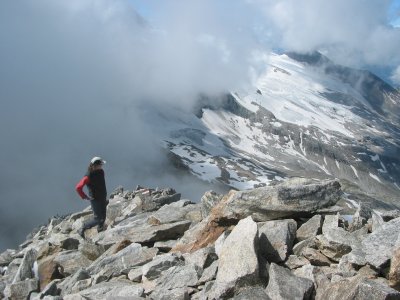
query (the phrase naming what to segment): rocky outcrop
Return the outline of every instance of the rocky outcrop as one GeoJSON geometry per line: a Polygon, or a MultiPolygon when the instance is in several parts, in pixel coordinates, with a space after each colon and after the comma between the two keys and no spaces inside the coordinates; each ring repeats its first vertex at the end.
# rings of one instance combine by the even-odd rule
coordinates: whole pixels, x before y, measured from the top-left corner
{"type": "Polygon", "coordinates": [[[5,251],[0,256],[0,298],[23,299],[200,299],[399,299],[399,233],[400,218],[394,213],[375,212],[360,208],[351,218],[339,214],[330,215],[330,206],[340,199],[340,187],[336,181],[312,182],[302,180],[242,192],[232,191],[225,195],[207,192],[199,205],[179,198],[171,188],[166,192],[140,188],[135,191],[117,190],[110,200],[110,213],[107,217],[107,229],[101,233],[92,228],[84,240],[76,232],[90,215],[86,210],[61,219],[53,219],[22,244],[19,249],[5,251]],[[372,226],[379,215],[379,226],[372,226]],[[326,208],[326,214],[321,212],[321,208],[326,208]]]}

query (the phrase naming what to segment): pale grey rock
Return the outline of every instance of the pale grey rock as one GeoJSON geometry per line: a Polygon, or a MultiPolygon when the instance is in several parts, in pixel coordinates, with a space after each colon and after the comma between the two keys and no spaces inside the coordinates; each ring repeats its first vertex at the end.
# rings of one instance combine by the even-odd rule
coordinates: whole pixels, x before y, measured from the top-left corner
{"type": "Polygon", "coordinates": [[[184,265],[183,257],[181,255],[173,253],[169,253],[167,254],[159,255],[153,258],[153,260],[142,267],[142,275],[146,277],[148,280],[152,280],[159,277],[162,272],[174,266],[180,265],[184,265]]]}
{"type": "Polygon", "coordinates": [[[324,218],[324,220],[322,228],[322,234],[324,234],[327,232],[331,230],[337,229],[339,226],[339,221],[340,215],[338,214],[334,214],[336,215],[326,215],[324,218]]]}
{"type": "Polygon", "coordinates": [[[45,286],[42,291],[38,295],[40,299],[41,299],[46,296],[56,296],[60,295],[61,291],[58,287],[58,283],[59,284],[61,280],[59,279],[55,279],[57,280],[54,280],[45,286]]]}
{"type": "Polygon", "coordinates": [[[220,257],[222,248],[224,243],[226,239],[229,236],[230,232],[231,231],[224,231],[217,239],[214,244],[215,252],[216,253],[218,257],[220,257]]]}
{"type": "Polygon", "coordinates": [[[29,249],[25,254],[23,258],[16,274],[13,280],[13,284],[14,283],[25,280],[25,279],[29,279],[34,277],[34,274],[32,270],[33,268],[34,263],[36,260],[37,255],[37,251],[34,249],[29,249]]]}
{"type": "Polygon", "coordinates": [[[321,215],[315,215],[299,227],[296,232],[296,237],[298,241],[302,241],[316,236],[321,233],[322,226],[323,222],[323,219],[321,215]]]}
{"type": "Polygon", "coordinates": [[[80,292],[75,294],[80,300],[79,295],[85,299],[97,300],[110,299],[116,299],[119,297],[129,297],[129,299],[136,299],[133,297],[142,297],[144,294],[144,289],[140,285],[133,283],[128,280],[117,280],[119,281],[105,282],[93,286],[80,292]]]}
{"type": "Polygon", "coordinates": [[[128,279],[134,282],[141,282],[142,280],[143,270],[142,272],[142,267],[138,267],[129,271],[128,275],[128,279]]]}
{"type": "Polygon", "coordinates": [[[255,284],[260,280],[259,275],[258,250],[258,232],[257,225],[251,217],[247,217],[238,223],[226,239],[221,250],[218,262],[218,271],[217,276],[209,297],[217,299],[230,296],[234,293],[235,289],[255,284]]]}
{"type": "Polygon", "coordinates": [[[207,282],[214,280],[216,277],[216,276],[218,269],[218,262],[216,259],[211,265],[204,269],[203,273],[202,273],[201,277],[198,282],[198,285],[204,284],[207,282]]]}
{"type": "Polygon", "coordinates": [[[68,275],[73,274],[78,270],[81,268],[89,267],[88,266],[93,262],[90,260],[79,251],[75,250],[71,250],[69,251],[64,251],[57,254],[54,259],[54,262],[63,268],[63,272],[68,275]]]}
{"type": "Polygon", "coordinates": [[[315,238],[309,238],[309,239],[301,241],[294,245],[292,250],[295,255],[300,256],[302,255],[302,251],[307,248],[309,247],[312,248],[316,247],[315,240],[315,238]]]}
{"type": "Polygon", "coordinates": [[[142,200],[141,207],[143,211],[153,211],[158,209],[167,204],[171,204],[171,203],[179,201],[181,199],[181,195],[180,193],[176,193],[173,189],[165,189],[159,193],[151,195],[147,194],[138,194],[138,195],[141,199],[142,200]]]}
{"type": "Polygon", "coordinates": [[[290,219],[288,220],[277,220],[258,223],[260,254],[266,258],[270,262],[274,262],[278,263],[286,260],[287,257],[292,250],[293,244],[296,234],[297,225],[296,221],[290,219]]]}
{"type": "Polygon", "coordinates": [[[85,241],[84,241],[80,243],[78,249],[82,254],[90,260],[93,261],[95,260],[103,254],[106,250],[107,249],[103,246],[105,245],[100,245],[92,243],[85,241]]]}
{"type": "Polygon", "coordinates": [[[61,282],[57,283],[57,287],[61,290],[61,295],[64,296],[71,293],[72,289],[77,282],[83,280],[88,279],[90,278],[90,274],[84,269],[80,268],[72,275],[68,277],[61,282]]]}
{"type": "Polygon", "coordinates": [[[330,266],[332,262],[318,250],[310,248],[305,248],[302,252],[302,254],[312,265],[317,266],[330,266]]]}
{"type": "Polygon", "coordinates": [[[384,221],[382,217],[378,212],[374,211],[372,213],[371,223],[372,221],[372,232],[374,232],[380,229],[385,222],[384,221]]]}
{"type": "Polygon", "coordinates": [[[166,241],[159,241],[154,243],[154,247],[159,249],[159,250],[163,252],[167,252],[169,251],[176,245],[177,241],[178,240],[170,240],[166,241]]]}
{"type": "Polygon", "coordinates": [[[11,261],[11,263],[7,266],[7,270],[5,272],[5,276],[6,276],[11,279],[10,284],[15,277],[22,262],[22,258],[16,258],[11,261]]]}
{"type": "Polygon", "coordinates": [[[275,219],[290,218],[312,213],[321,208],[332,206],[340,199],[342,193],[339,182],[335,180],[326,180],[315,183],[307,180],[303,180],[294,185],[293,182],[287,182],[274,186],[270,186],[233,193],[224,202],[225,206],[221,207],[221,215],[228,219],[242,219],[248,216],[252,216],[255,221],[260,222],[275,219]]]}
{"type": "Polygon", "coordinates": [[[93,282],[94,281],[90,278],[86,279],[85,279],[77,281],[73,286],[70,291],[70,293],[75,294],[75,293],[79,293],[80,291],[85,290],[91,287],[93,282]]]}
{"type": "Polygon", "coordinates": [[[179,221],[188,220],[187,215],[196,210],[200,211],[200,205],[194,204],[188,200],[180,200],[170,204],[165,205],[158,210],[153,213],[149,216],[149,222],[152,222],[153,225],[157,225],[177,222],[179,221]]]}
{"type": "Polygon", "coordinates": [[[295,269],[299,268],[310,263],[305,257],[301,256],[294,255],[290,255],[285,263],[285,266],[292,270],[295,269]]]}
{"type": "Polygon", "coordinates": [[[379,281],[364,278],[361,276],[356,276],[346,279],[337,279],[327,286],[323,292],[317,294],[316,300],[344,299],[342,300],[367,300],[400,299],[400,293],[386,285],[378,282],[379,281]]]}
{"type": "Polygon", "coordinates": [[[153,292],[150,296],[150,299],[155,300],[189,300],[190,298],[189,293],[189,289],[184,287],[180,288],[177,288],[169,290],[157,290],[153,292]]]}
{"type": "Polygon", "coordinates": [[[361,229],[368,221],[372,216],[371,207],[370,209],[369,205],[363,202],[359,202],[359,205],[356,211],[353,216],[352,221],[349,225],[349,231],[353,231],[361,229]]]}
{"type": "Polygon", "coordinates": [[[206,218],[209,214],[212,208],[216,206],[216,204],[220,202],[223,196],[213,191],[207,191],[201,198],[201,213],[203,218],[206,218]]]}
{"type": "Polygon", "coordinates": [[[15,250],[8,249],[6,250],[0,254],[0,266],[7,266],[13,261],[15,253],[15,250]]]}
{"type": "Polygon", "coordinates": [[[235,300],[272,300],[266,293],[264,288],[257,286],[253,287],[250,287],[246,288],[238,293],[238,294],[231,299],[235,300]]]}
{"type": "Polygon", "coordinates": [[[365,254],[365,258],[367,262],[375,268],[379,269],[385,266],[391,258],[396,247],[400,245],[400,241],[399,237],[400,231],[399,232],[400,224],[400,218],[396,218],[382,225],[380,229],[368,235],[362,242],[362,250],[365,254]]]}
{"type": "Polygon", "coordinates": [[[108,245],[109,244],[113,244],[119,242],[123,240],[129,240],[136,243],[143,243],[161,241],[172,239],[176,239],[182,236],[186,230],[190,227],[192,221],[181,221],[173,223],[163,224],[156,226],[149,225],[139,227],[135,225],[118,226],[107,231],[101,236],[96,241],[100,244],[108,245]]]}
{"type": "Polygon", "coordinates": [[[305,299],[311,299],[312,294],[314,287],[313,281],[305,278],[298,277],[293,274],[287,269],[279,266],[272,262],[269,273],[270,278],[266,291],[267,295],[272,299],[276,300],[285,299],[297,299],[301,300],[305,299]]]}
{"type": "Polygon", "coordinates": [[[193,265],[184,265],[182,266],[175,266],[170,268],[163,272],[161,276],[156,280],[157,284],[156,290],[162,291],[163,290],[171,290],[179,288],[192,287],[196,285],[200,277],[200,273],[201,271],[197,266],[193,265]]]}
{"type": "Polygon", "coordinates": [[[33,279],[28,279],[21,281],[13,283],[5,288],[4,293],[7,299],[17,299],[15,300],[23,299],[27,299],[32,292],[36,292],[39,291],[39,280],[35,278],[31,278],[33,279]]]}
{"type": "Polygon", "coordinates": [[[187,253],[183,254],[186,263],[189,264],[193,264],[197,266],[201,269],[207,268],[213,262],[218,259],[218,257],[215,252],[215,248],[211,246],[212,247],[208,247],[202,248],[191,253],[187,253]]]}
{"type": "Polygon", "coordinates": [[[158,254],[158,249],[152,248],[143,247],[139,244],[135,243],[132,243],[120,251],[114,254],[107,256],[102,256],[92,263],[87,269],[90,274],[96,274],[102,272],[102,275],[107,276],[116,276],[120,275],[123,271],[127,270],[127,274],[129,270],[135,267],[143,265],[152,260],[154,256],[158,254]]]}

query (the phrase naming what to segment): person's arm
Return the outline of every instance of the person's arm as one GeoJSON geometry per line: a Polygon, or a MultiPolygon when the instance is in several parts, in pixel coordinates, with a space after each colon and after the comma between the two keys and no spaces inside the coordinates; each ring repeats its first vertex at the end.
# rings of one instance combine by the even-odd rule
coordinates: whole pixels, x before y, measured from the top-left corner
{"type": "Polygon", "coordinates": [[[83,190],[83,187],[87,184],[89,183],[89,178],[88,176],[84,176],[78,183],[76,186],[76,190],[78,194],[79,194],[82,199],[89,199],[89,198],[85,193],[83,190]]]}

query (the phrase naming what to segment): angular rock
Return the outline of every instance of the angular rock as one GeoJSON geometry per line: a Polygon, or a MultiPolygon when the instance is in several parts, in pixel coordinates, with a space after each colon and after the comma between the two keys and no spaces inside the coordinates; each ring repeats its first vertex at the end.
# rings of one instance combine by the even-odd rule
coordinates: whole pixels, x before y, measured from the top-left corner
{"type": "Polygon", "coordinates": [[[76,250],[71,250],[69,251],[65,251],[61,252],[54,257],[54,263],[62,267],[62,270],[65,275],[73,274],[79,269],[83,267],[87,267],[93,262],[90,260],[80,252],[76,250]]]}
{"type": "MultiPolygon", "coordinates": [[[[285,266],[292,270],[295,269],[299,268],[310,263],[305,257],[301,256],[294,255],[290,255],[285,263],[285,266]]],[[[311,249],[309,248],[308,248],[306,249],[311,249]]]]}
{"type": "Polygon", "coordinates": [[[207,191],[201,198],[201,213],[203,218],[206,218],[209,214],[212,208],[216,206],[216,204],[220,202],[223,196],[213,191],[207,191]]]}
{"type": "Polygon", "coordinates": [[[185,264],[184,263],[183,258],[179,255],[173,253],[169,253],[167,254],[155,256],[152,261],[142,266],[142,273],[148,280],[152,280],[159,277],[163,271],[164,271],[174,266],[181,265],[185,264]]]}
{"type": "Polygon", "coordinates": [[[217,277],[216,276],[218,269],[218,261],[214,261],[211,265],[204,269],[203,273],[202,273],[201,277],[198,282],[198,285],[200,285],[213,280],[217,277]]]}
{"type": "Polygon", "coordinates": [[[13,256],[15,255],[15,250],[8,249],[6,250],[0,254],[0,266],[7,266],[11,263],[14,258],[13,256]]]}
{"type": "Polygon", "coordinates": [[[371,231],[374,232],[381,228],[382,226],[385,222],[382,217],[378,212],[374,211],[372,213],[371,223],[372,221],[372,226],[371,231]]]}
{"type": "Polygon", "coordinates": [[[65,238],[67,239],[61,240],[60,247],[66,250],[74,250],[78,249],[80,243],[78,239],[73,238],[69,237],[65,238]]]}
{"type": "Polygon", "coordinates": [[[398,290],[400,290],[400,248],[398,248],[393,251],[393,255],[391,259],[390,269],[388,277],[390,286],[398,290]]]}
{"type": "Polygon", "coordinates": [[[397,291],[387,286],[376,281],[364,278],[361,276],[356,276],[351,278],[338,281],[339,282],[334,282],[328,285],[323,292],[319,293],[316,298],[318,300],[332,299],[355,300],[372,300],[395,299],[400,299],[400,293],[397,291]]]}
{"type": "Polygon", "coordinates": [[[156,300],[189,300],[190,298],[189,294],[189,290],[188,288],[182,287],[183,288],[178,288],[170,290],[158,290],[154,291],[151,295],[151,299],[156,300]]]}
{"type": "Polygon", "coordinates": [[[95,260],[103,254],[106,250],[107,249],[103,246],[105,245],[100,245],[92,243],[90,243],[86,241],[80,243],[78,249],[82,254],[90,260],[93,261],[95,260]]]}
{"type": "Polygon", "coordinates": [[[25,254],[20,265],[16,274],[13,280],[13,283],[19,282],[25,280],[25,279],[29,279],[34,277],[33,271],[32,271],[34,263],[36,260],[37,255],[37,251],[34,249],[29,249],[25,254]]]}
{"type": "Polygon", "coordinates": [[[138,267],[129,271],[128,275],[128,279],[134,282],[141,282],[143,274],[142,267],[138,267]]]}
{"type": "Polygon", "coordinates": [[[150,215],[149,220],[153,220],[152,221],[151,225],[158,225],[163,224],[172,223],[185,220],[190,220],[189,216],[196,210],[200,213],[200,205],[194,204],[188,200],[180,200],[170,204],[165,205],[155,212],[150,215]]]}
{"type": "Polygon", "coordinates": [[[259,238],[260,254],[264,256],[269,262],[274,262],[278,263],[286,260],[287,257],[292,250],[293,244],[296,234],[297,225],[296,221],[292,220],[277,220],[273,221],[269,221],[262,223],[258,223],[259,238]]]}
{"type": "Polygon", "coordinates": [[[272,262],[269,273],[270,278],[266,291],[267,295],[272,299],[276,300],[283,299],[300,299],[298,300],[306,299],[310,299],[314,288],[314,285],[312,281],[308,279],[295,276],[287,269],[279,266],[272,262]]]}
{"type": "Polygon", "coordinates": [[[159,249],[160,251],[164,252],[168,252],[176,245],[177,241],[178,240],[171,240],[167,241],[159,241],[155,243],[154,242],[154,247],[159,249]]]}
{"type": "MultiPolygon", "coordinates": [[[[91,299],[95,300],[108,299],[118,299],[119,296],[122,299],[128,297],[131,299],[139,299],[143,296],[144,292],[143,288],[139,285],[131,282],[127,280],[117,280],[119,281],[104,282],[99,285],[95,285],[76,294],[72,294],[77,298],[69,298],[72,299],[80,299],[79,296],[83,297],[83,299],[91,299]]],[[[68,299],[66,296],[64,299],[68,299]]]]}
{"type": "Polygon", "coordinates": [[[317,266],[330,266],[332,262],[325,256],[319,251],[315,249],[309,248],[307,248],[302,251],[302,254],[312,265],[317,266]]]}
{"type": "Polygon", "coordinates": [[[61,295],[64,296],[71,293],[72,290],[76,283],[82,280],[88,279],[90,278],[90,274],[84,269],[80,268],[72,275],[67,278],[62,282],[57,285],[60,289],[61,291],[61,295]]]}
{"type": "Polygon", "coordinates": [[[396,218],[382,225],[380,229],[368,235],[362,242],[362,249],[365,254],[365,258],[367,262],[375,268],[380,269],[387,265],[390,259],[393,255],[394,250],[400,245],[399,233],[400,223],[400,218],[396,218]]]}
{"type": "Polygon", "coordinates": [[[50,283],[43,289],[39,295],[40,300],[46,296],[56,296],[60,295],[61,291],[58,287],[57,285],[59,284],[60,280],[59,279],[55,280],[54,280],[50,283]]]}
{"type": "Polygon", "coordinates": [[[372,215],[371,208],[366,203],[360,202],[358,207],[354,215],[353,216],[352,221],[349,225],[349,231],[354,231],[362,228],[368,221],[370,219],[372,215]]]}
{"type": "Polygon", "coordinates": [[[255,286],[256,287],[249,287],[241,291],[235,296],[231,299],[236,300],[272,300],[266,293],[264,288],[255,286]]]}
{"type": "Polygon", "coordinates": [[[27,280],[17,282],[10,285],[5,289],[4,293],[8,300],[9,299],[17,299],[15,300],[23,299],[27,299],[32,292],[36,292],[39,291],[39,281],[35,278],[31,279],[25,279],[27,280]]]}
{"type": "Polygon", "coordinates": [[[182,198],[180,193],[176,193],[173,189],[165,189],[167,190],[163,190],[161,193],[154,195],[145,194],[143,193],[139,193],[138,195],[141,199],[142,200],[141,207],[143,211],[153,211],[158,209],[164,205],[173,203],[174,202],[178,201],[182,198]]]}
{"type": "Polygon", "coordinates": [[[198,267],[194,265],[190,265],[178,266],[172,267],[162,273],[162,276],[156,280],[157,284],[157,290],[162,291],[171,290],[181,288],[196,286],[197,283],[200,277],[200,271],[198,267]]]}
{"type": "Polygon", "coordinates": [[[227,237],[229,236],[230,232],[226,231],[224,231],[217,239],[215,242],[215,247],[214,245],[215,251],[218,257],[220,257],[220,254],[224,243],[227,237]]]}
{"type": "Polygon", "coordinates": [[[152,248],[143,247],[139,244],[133,243],[113,255],[108,256],[104,256],[100,257],[89,266],[87,270],[90,274],[96,274],[101,272],[103,276],[117,276],[126,270],[127,273],[135,267],[143,265],[152,260],[154,256],[158,253],[158,249],[152,248]]]}
{"type": "Polygon", "coordinates": [[[241,287],[255,284],[259,281],[258,246],[258,233],[257,224],[253,221],[251,217],[247,217],[239,222],[232,231],[230,235],[226,239],[223,245],[218,262],[219,265],[216,280],[211,293],[212,297],[217,298],[226,296],[241,287]]]}
{"type": "Polygon", "coordinates": [[[184,254],[185,262],[188,264],[193,264],[197,266],[201,269],[207,268],[213,262],[218,259],[217,255],[216,255],[214,247],[206,247],[201,249],[200,249],[189,254],[184,254]]]}
{"type": "Polygon", "coordinates": [[[298,243],[293,246],[293,253],[298,256],[300,256],[302,255],[302,251],[308,247],[311,248],[315,248],[317,247],[315,243],[315,238],[310,238],[306,240],[304,240],[298,243]]]}
{"type": "Polygon", "coordinates": [[[150,225],[138,227],[134,225],[122,226],[118,226],[112,229],[106,231],[103,238],[100,237],[97,243],[105,245],[113,244],[125,240],[129,240],[135,243],[143,243],[167,240],[172,239],[180,238],[192,223],[189,221],[179,221],[179,222],[157,225],[159,226],[152,226],[150,225]]]}
{"type": "Polygon", "coordinates": [[[303,224],[298,228],[296,233],[296,237],[298,241],[302,241],[316,236],[321,233],[322,223],[323,223],[323,219],[321,215],[314,215],[313,217],[303,224]]]}

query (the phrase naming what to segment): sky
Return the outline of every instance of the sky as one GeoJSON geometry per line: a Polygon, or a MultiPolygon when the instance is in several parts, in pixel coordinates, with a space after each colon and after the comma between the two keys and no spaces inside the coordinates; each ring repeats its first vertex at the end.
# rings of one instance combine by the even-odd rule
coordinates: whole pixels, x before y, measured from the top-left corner
{"type": "Polygon", "coordinates": [[[83,209],[88,204],[77,197],[74,186],[84,174],[88,163],[93,156],[102,156],[108,162],[105,168],[109,192],[119,185],[131,190],[138,184],[163,187],[171,186],[194,201],[199,201],[200,195],[211,187],[187,177],[182,177],[171,169],[160,145],[160,125],[153,112],[174,108],[178,112],[191,110],[199,93],[215,95],[251,84],[254,74],[265,68],[265,55],[273,51],[321,51],[336,62],[354,67],[385,70],[387,79],[396,85],[400,84],[400,56],[399,1],[379,0],[341,0],[331,1],[309,0],[220,0],[167,0],[71,0],[65,1],[43,0],[1,0],[0,5],[0,135],[1,145],[0,168],[0,249],[16,246],[33,227],[46,222],[51,215],[61,215],[83,209]]]}

